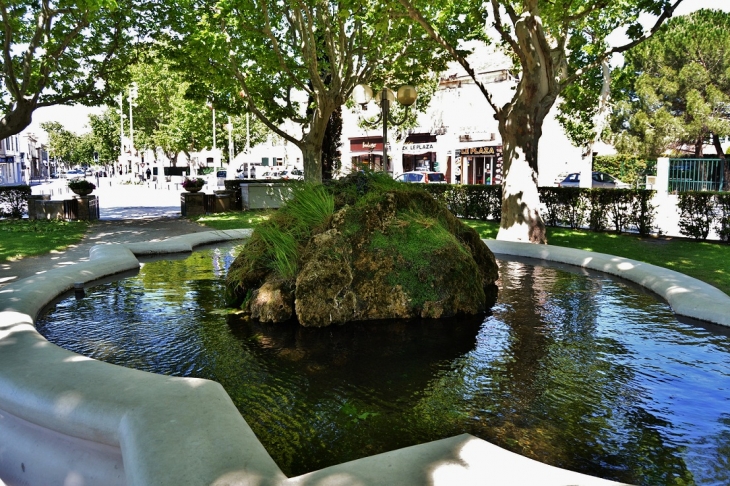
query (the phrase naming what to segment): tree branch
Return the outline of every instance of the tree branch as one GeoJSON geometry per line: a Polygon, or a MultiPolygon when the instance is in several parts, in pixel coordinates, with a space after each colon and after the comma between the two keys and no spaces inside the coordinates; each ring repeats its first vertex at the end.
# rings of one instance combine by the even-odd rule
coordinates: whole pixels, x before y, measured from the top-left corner
{"type": "Polygon", "coordinates": [[[464,56],[463,56],[447,41],[439,34],[435,30],[431,25],[415,7],[411,4],[410,0],[398,0],[401,4],[408,12],[410,17],[418,23],[426,31],[429,36],[437,42],[454,57],[457,61],[465,70],[479,88],[485,98],[498,116],[502,111],[494,102],[491,94],[486,88],[483,83],[478,80],[475,72],[464,56]]]}
{"type": "Polygon", "coordinates": [[[666,8],[658,18],[653,27],[641,37],[622,46],[616,47],[608,50],[599,56],[592,62],[586,66],[578,70],[572,75],[563,80],[560,86],[561,90],[572,83],[585,72],[596,67],[613,54],[617,53],[621,53],[626,51],[646,40],[653,36],[659,29],[665,20],[671,17],[676,8],[684,0],[677,0],[674,4],[666,8]]]}

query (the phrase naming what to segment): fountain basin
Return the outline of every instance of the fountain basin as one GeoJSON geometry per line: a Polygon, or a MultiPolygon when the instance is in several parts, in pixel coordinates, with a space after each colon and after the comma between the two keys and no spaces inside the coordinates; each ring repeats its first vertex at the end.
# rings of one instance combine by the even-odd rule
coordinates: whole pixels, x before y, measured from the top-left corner
{"type": "MultiPolygon", "coordinates": [[[[47,484],[75,477],[85,478],[88,484],[244,484],[252,482],[266,484],[315,484],[336,478],[346,484],[450,484],[481,483],[487,478],[500,478],[510,484],[532,484],[537,476],[542,484],[612,484],[611,482],[547,466],[466,435],[402,449],[316,471],[297,478],[287,479],[269,457],[220,385],[206,380],[168,377],[126,369],[84,358],[46,342],[35,330],[32,323],[40,310],[55,297],[71,289],[74,283],[91,281],[140,266],[134,255],[188,250],[192,245],[215,241],[209,234],[198,234],[159,243],[94,247],[89,262],[47,273],[4,288],[0,295],[0,461],[0,478],[9,483],[47,484]]],[[[643,264],[622,259],[613,263],[621,276],[643,264]]],[[[702,293],[702,287],[680,278],[690,293],[702,293]]],[[[714,305],[730,309],[726,297],[714,305]]],[[[245,237],[230,231],[222,239],[245,237]]],[[[580,252],[574,258],[585,263],[586,255],[580,252]]],[[[667,288],[679,295],[676,283],[667,288]]],[[[494,253],[506,253],[503,246],[494,253]]],[[[599,261],[593,255],[587,263],[599,261]]]]}

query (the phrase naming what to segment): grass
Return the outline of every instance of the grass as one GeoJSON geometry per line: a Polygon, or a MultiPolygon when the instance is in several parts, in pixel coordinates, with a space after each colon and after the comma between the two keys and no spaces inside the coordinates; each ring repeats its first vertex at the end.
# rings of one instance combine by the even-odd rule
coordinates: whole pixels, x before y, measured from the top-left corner
{"type": "Polygon", "coordinates": [[[69,222],[53,220],[0,220],[0,262],[17,260],[30,256],[44,254],[54,251],[60,251],[80,241],[88,229],[88,222],[82,221],[69,222]]]}
{"type": "Polygon", "coordinates": [[[194,222],[219,230],[236,229],[253,228],[257,226],[261,223],[268,220],[275,211],[270,208],[265,210],[254,210],[238,212],[230,212],[210,214],[191,218],[194,222]]]}
{"type": "MultiPolygon", "coordinates": [[[[548,244],[609,254],[629,258],[678,271],[714,286],[730,296],[730,245],[713,242],[694,241],[681,238],[661,237],[642,237],[626,234],[602,233],[564,228],[549,228],[547,230],[548,244]]],[[[467,224],[477,230],[483,238],[495,238],[499,228],[498,223],[472,220],[462,220],[467,224]]]]}

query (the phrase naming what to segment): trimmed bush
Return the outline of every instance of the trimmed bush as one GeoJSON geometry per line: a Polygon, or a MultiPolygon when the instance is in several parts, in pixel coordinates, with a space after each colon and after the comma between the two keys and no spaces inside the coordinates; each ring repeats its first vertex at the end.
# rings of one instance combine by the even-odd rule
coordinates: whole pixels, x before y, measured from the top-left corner
{"type": "Polygon", "coordinates": [[[15,186],[0,186],[0,215],[17,219],[22,217],[28,210],[28,200],[31,194],[31,188],[27,185],[19,185],[15,186]]]}
{"type": "Polygon", "coordinates": [[[730,243],[730,193],[717,193],[715,197],[717,210],[716,214],[717,218],[715,228],[721,240],[726,243],[730,243]]]}
{"type": "Polygon", "coordinates": [[[629,221],[640,235],[646,236],[654,232],[655,228],[656,208],[651,202],[655,191],[649,190],[632,190],[632,200],[629,212],[629,221]]]}
{"type": "Polygon", "coordinates": [[[710,230],[715,219],[715,197],[717,193],[702,191],[679,192],[678,207],[680,213],[679,226],[681,234],[697,239],[705,240],[708,236],[710,230]]]}

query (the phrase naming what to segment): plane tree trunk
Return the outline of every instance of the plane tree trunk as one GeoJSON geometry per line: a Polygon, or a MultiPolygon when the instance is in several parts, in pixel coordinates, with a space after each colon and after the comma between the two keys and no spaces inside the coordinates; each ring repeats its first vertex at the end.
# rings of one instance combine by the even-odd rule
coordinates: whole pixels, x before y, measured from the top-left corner
{"type": "Polygon", "coordinates": [[[540,203],[538,191],[538,144],[541,136],[544,119],[554,104],[560,91],[558,67],[564,59],[552,51],[547,41],[538,17],[525,12],[515,25],[516,45],[523,70],[513,98],[497,114],[503,146],[502,218],[497,238],[501,240],[541,243],[547,243],[545,225],[540,215],[540,203]]]}

